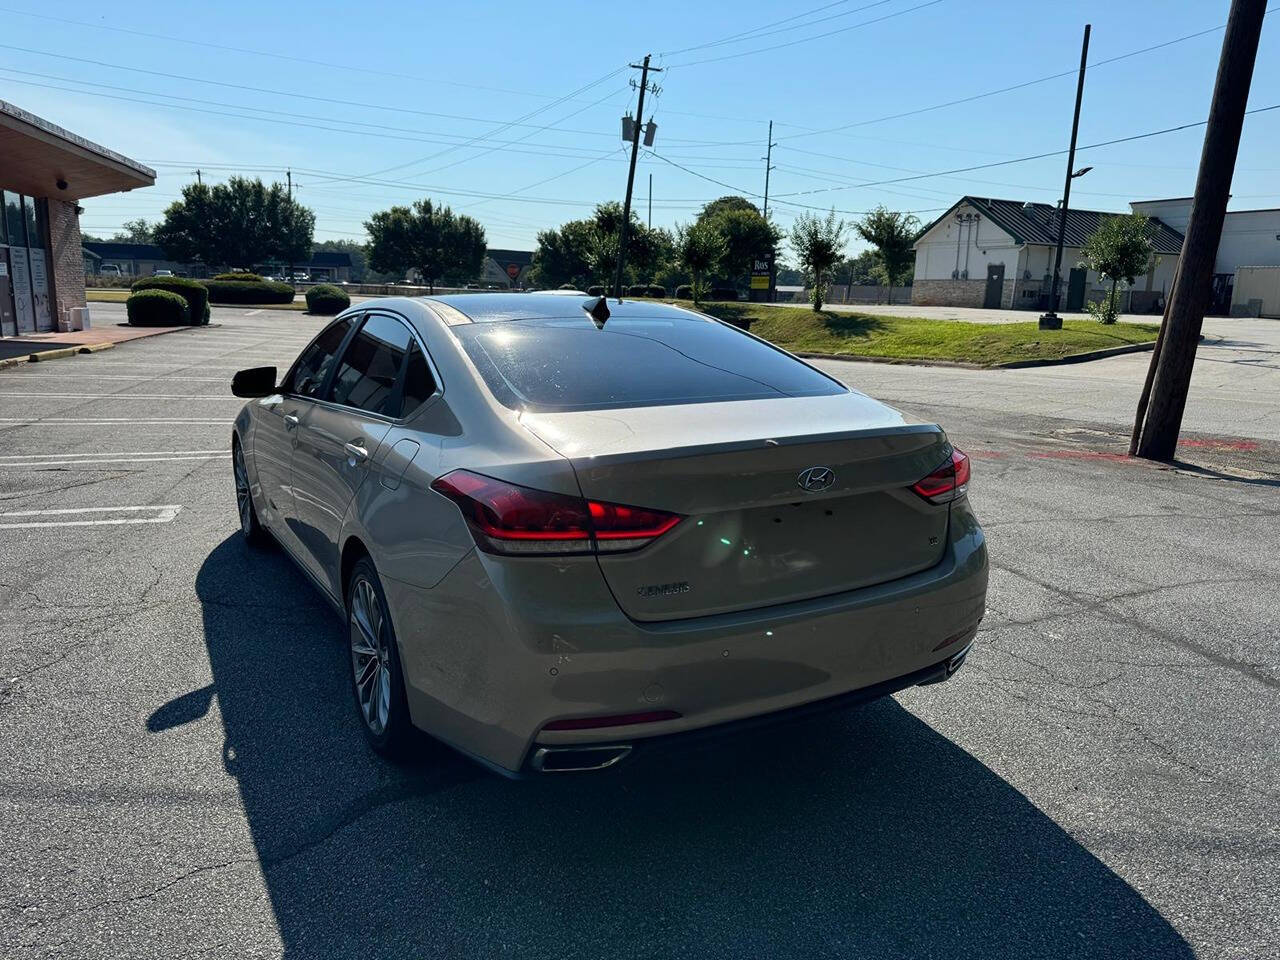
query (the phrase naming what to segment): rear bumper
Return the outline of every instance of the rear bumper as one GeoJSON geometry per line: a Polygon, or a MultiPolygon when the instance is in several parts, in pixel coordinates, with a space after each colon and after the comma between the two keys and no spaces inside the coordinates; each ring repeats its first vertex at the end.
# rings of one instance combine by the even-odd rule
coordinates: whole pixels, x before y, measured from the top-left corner
{"type": "Polygon", "coordinates": [[[658,751],[694,749],[727,738],[750,735],[763,729],[795,723],[814,716],[848,710],[908,688],[945,682],[961,668],[974,643],[971,637],[960,651],[929,667],[846,693],[770,713],[762,714],[684,732],[630,740],[621,739],[611,743],[561,747],[532,746],[525,764],[518,775],[571,770],[605,770],[632,756],[658,751]],[[563,760],[558,767],[551,760],[561,755],[581,754],[582,767],[566,767],[563,760]]]}
{"type": "Polygon", "coordinates": [[[744,612],[657,623],[635,623],[622,614],[590,558],[567,558],[564,564],[469,555],[434,588],[426,590],[383,578],[400,644],[409,703],[415,725],[507,774],[525,770],[538,749],[628,743],[638,752],[659,743],[712,735],[882,696],[904,687],[944,679],[948,662],[971,641],[985,609],[987,566],[985,540],[966,502],[954,504],[944,557],[936,567],[889,583],[835,595],[744,612]],[[547,731],[544,725],[559,718],[674,710],[678,719],[602,729],[547,731]]]}

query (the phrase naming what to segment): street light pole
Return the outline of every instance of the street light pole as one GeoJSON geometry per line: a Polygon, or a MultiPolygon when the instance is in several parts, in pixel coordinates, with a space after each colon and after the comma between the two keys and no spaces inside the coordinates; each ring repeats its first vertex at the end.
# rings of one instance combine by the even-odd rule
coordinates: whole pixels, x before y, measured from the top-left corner
{"type": "Polygon", "coordinates": [[[1065,235],[1065,229],[1069,208],[1069,199],[1072,179],[1077,175],[1074,171],[1075,154],[1085,75],[1091,25],[1086,23],[1084,30],[1069,151],[1053,273],[1051,277],[1051,290],[1047,312],[1039,318],[1039,329],[1062,329],[1062,320],[1056,313],[1059,293],[1060,273],[1065,235]]]}
{"type": "MultiPolygon", "coordinates": [[[[629,224],[634,178],[641,132],[645,94],[648,83],[647,79],[650,71],[661,72],[660,68],[650,68],[650,55],[646,55],[642,65],[631,64],[630,67],[641,69],[642,73],[639,89],[637,110],[632,132],[632,147],[622,221],[620,231],[618,256],[614,287],[614,295],[621,301],[626,248],[629,230],[629,224]]],[[[646,139],[647,144],[651,142],[651,137],[646,139]]]]}

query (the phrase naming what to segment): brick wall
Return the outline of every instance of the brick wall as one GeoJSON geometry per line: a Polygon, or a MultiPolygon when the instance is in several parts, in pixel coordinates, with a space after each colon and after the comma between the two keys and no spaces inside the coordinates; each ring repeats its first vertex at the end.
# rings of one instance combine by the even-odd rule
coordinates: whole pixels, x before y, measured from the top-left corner
{"type": "Polygon", "coordinates": [[[50,198],[47,203],[50,273],[52,283],[51,298],[55,323],[62,321],[66,309],[85,306],[84,264],[81,246],[81,235],[75,201],[66,201],[50,198]]]}
{"type": "Polygon", "coordinates": [[[986,280],[924,280],[916,279],[911,289],[911,303],[919,305],[932,305],[974,307],[982,308],[985,298],[986,280]]]}

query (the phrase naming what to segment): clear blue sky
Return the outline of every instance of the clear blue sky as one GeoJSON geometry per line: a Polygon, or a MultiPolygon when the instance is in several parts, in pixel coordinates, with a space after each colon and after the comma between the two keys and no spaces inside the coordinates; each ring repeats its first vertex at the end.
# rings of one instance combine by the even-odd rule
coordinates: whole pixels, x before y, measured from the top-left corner
{"type": "MultiPolygon", "coordinates": [[[[859,212],[881,203],[931,220],[963,193],[1052,202],[1060,196],[1065,159],[1057,157],[883,186],[848,186],[981,164],[1066,148],[1083,24],[1094,25],[1079,142],[1087,144],[1204,119],[1207,113],[1222,37],[1221,30],[1112,63],[1098,62],[1226,23],[1228,0],[1084,0],[1062,3],[889,0],[680,3],[420,4],[199,4],[176,15],[173,4],[68,2],[55,6],[0,0],[0,97],[158,169],[155,188],[85,202],[84,230],[107,236],[126,218],[156,218],[200,166],[209,182],[237,173],[281,179],[292,166],[301,199],[317,213],[317,239],[363,236],[361,223],[371,211],[429,195],[481,220],[492,246],[532,249],[537,231],[586,214],[597,201],[622,198],[627,170],[618,119],[635,101],[625,64],[653,52],[662,90],[652,109],[659,126],[655,150],[693,172],[642,154],[636,180],[636,208],[647,217],[648,177],[653,174],[653,224],[667,226],[690,219],[702,203],[731,191],[703,177],[757,194],[763,192],[766,127],[774,120],[773,215],[785,227],[799,210],[783,201],[859,212]],[[1062,72],[1071,74],[962,104],[881,119],[1062,72]]],[[[1073,206],[1123,210],[1128,200],[1190,194],[1204,129],[1194,129],[1081,153],[1095,169],[1073,188],[1073,206]]],[[[1279,110],[1248,117],[1233,187],[1232,209],[1280,206],[1280,114],[1279,110]]],[[[1280,13],[1266,19],[1249,106],[1280,104],[1280,13]]]]}

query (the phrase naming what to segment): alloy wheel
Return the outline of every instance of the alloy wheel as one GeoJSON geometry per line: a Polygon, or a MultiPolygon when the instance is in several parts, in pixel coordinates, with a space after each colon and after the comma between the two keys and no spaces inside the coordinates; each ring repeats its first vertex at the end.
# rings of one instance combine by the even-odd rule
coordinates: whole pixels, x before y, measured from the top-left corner
{"type": "Polygon", "coordinates": [[[238,442],[234,448],[233,467],[238,511],[242,530],[246,536],[253,535],[253,508],[249,483],[242,450],[238,442]]]}
{"type": "Polygon", "coordinates": [[[387,635],[386,622],[380,599],[372,583],[362,575],[355,580],[351,593],[350,634],[352,664],[358,701],[365,723],[373,734],[381,735],[386,728],[390,709],[391,682],[390,645],[387,635]]]}

